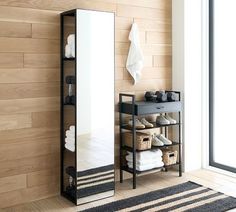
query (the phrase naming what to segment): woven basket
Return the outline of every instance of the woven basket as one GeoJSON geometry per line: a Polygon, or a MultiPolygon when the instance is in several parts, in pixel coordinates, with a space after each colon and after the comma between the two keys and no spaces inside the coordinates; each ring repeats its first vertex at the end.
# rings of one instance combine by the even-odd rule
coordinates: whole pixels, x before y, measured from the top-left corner
{"type": "Polygon", "coordinates": [[[163,159],[164,165],[168,166],[169,165],[176,164],[177,160],[178,152],[176,151],[163,151],[163,159]]]}
{"type": "MultiPolygon", "coordinates": [[[[144,150],[151,149],[152,143],[151,136],[147,134],[138,132],[136,134],[136,149],[139,150],[144,150]]],[[[128,132],[126,133],[124,133],[124,135],[125,145],[129,147],[132,147],[132,133],[128,132]]]]}

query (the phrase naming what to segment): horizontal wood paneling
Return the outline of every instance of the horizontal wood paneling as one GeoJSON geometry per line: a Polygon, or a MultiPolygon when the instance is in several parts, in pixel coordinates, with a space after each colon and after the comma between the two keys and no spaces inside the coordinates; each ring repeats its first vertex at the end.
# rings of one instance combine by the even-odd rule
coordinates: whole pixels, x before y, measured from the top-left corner
{"type": "MultiPolygon", "coordinates": [[[[3,83],[5,84],[0,84],[0,100],[17,99],[33,98],[46,97],[52,97],[59,96],[59,86],[58,82],[52,82],[48,83],[31,83],[9,84],[3,83]]],[[[23,105],[27,106],[27,103],[23,103],[23,105]]]]}
{"type": "Polygon", "coordinates": [[[26,174],[21,174],[23,175],[17,175],[6,177],[0,178],[0,185],[1,191],[0,189],[0,194],[2,193],[16,190],[26,188],[26,182],[27,184],[26,178],[26,174]]]}
{"type": "Polygon", "coordinates": [[[146,34],[146,39],[148,44],[171,44],[171,34],[169,33],[158,32],[150,31],[149,33],[149,30],[146,34]]]}
{"type": "Polygon", "coordinates": [[[0,204],[2,208],[7,207],[8,207],[14,203],[14,205],[21,204],[27,202],[31,202],[31,201],[49,197],[53,196],[59,193],[58,191],[59,189],[59,184],[55,182],[51,182],[53,183],[32,187],[33,188],[26,188],[20,189],[13,191],[2,193],[0,195],[0,204]]]}
{"type": "Polygon", "coordinates": [[[172,65],[172,58],[171,56],[155,55],[154,58],[154,66],[159,67],[171,67],[172,65]]]}
{"type": "Polygon", "coordinates": [[[57,153],[59,153],[59,144],[57,136],[56,138],[52,138],[45,141],[44,139],[38,139],[38,142],[24,141],[19,143],[19,145],[11,144],[0,144],[0,162],[5,161],[22,159],[23,158],[28,158],[45,155],[57,153]]]}
{"type": "Polygon", "coordinates": [[[153,19],[165,21],[170,21],[171,11],[163,9],[157,9],[142,7],[131,6],[118,4],[117,7],[117,16],[126,17],[140,18],[149,19],[153,19]]]}
{"type": "Polygon", "coordinates": [[[59,68],[60,63],[59,62],[59,54],[24,54],[24,67],[27,68],[59,68]]]}
{"type": "Polygon", "coordinates": [[[58,82],[60,79],[60,74],[58,70],[58,68],[54,68],[46,69],[48,68],[43,69],[43,68],[15,69],[4,69],[0,68],[0,82],[1,84],[10,83],[31,83],[50,82],[58,82]]]}
{"type": "MultiPolygon", "coordinates": [[[[0,53],[0,68],[22,68],[23,66],[23,53],[0,53]]],[[[6,71],[8,71],[7,69],[6,71]]]]}
{"type": "Polygon", "coordinates": [[[15,52],[34,53],[49,53],[47,54],[54,53],[58,53],[59,51],[59,41],[57,40],[38,39],[26,38],[14,38],[0,37],[0,43],[1,49],[0,47],[0,52],[15,52]]]}
{"type": "Polygon", "coordinates": [[[28,128],[32,126],[32,124],[31,113],[27,113],[25,114],[18,114],[10,115],[12,114],[4,115],[0,115],[0,131],[3,130],[17,129],[28,128]]]}
{"type": "Polygon", "coordinates": [[[65,4],[65,0],[57,0],[52,2],[47,0],[36,0],[38,1],[33,0],[29,0],[13,1],[9,2],[8,0],[1,0],[1,1],[0,5],[9,6],[38,9],[47,10],[59,10],[61,11],[68,10],[76,8],[80,8],[97,10],[108,11],[114,11],[116,10],[116,6],[114,0],[111,2],[107,0],[102,1],[100,0],[67,0],[65,4]]]}
{"type": "Polygon", "coordinates": [[[26,38],[30,38],[32,35],[32,28],[31,24],[27,23],[20,23],[0,21],[0,29],[1,29],[0,33],[0,37],[9,37],[26,38]]]}
{"type": "Polygon", "coordinates": [[[50,184],[54,182],[58,182],[59,180],[59,166],[58,168],[52,169],[43,170],[35,172],[34,172],[27,174],[27,185],[28,187],[32,187],[46,184],[50,184]]]}
{"type": "Polygon", "coordinates": [[[60,37],[60,30],[59,25],[47,24],[41,24],[33,23],[32,26],[32,37],[34,38],[38,38],[55,39],[59,39],[60,37]]]}
{"type": "Polygon", "coordinates": [[[60,112],[58,111],[50,111],[48,112],[38,112],[32,113],[32,126],[35,127],[50,127],[52,126],[60,128],[60,112]]]}
{"type": "Polygon", "coordinates": [[[1,110],[0,111],[0,115],[19,113],[36,112],[44,111],[48,111],[59,110],[59,97],[46,97],[44,98],[28,98],[22,99],[4,100],[0,100],[0,106],[1,110]]]}
{"type": "MultiPolygon", "coordinates": [[[[19,22],[30,23],[48,23],[59,24],[59,19],[58,12],[54,11],[44,10],[37,10],[26,8],[9,7],[9,3],[9,1],[7,1],[5,5],[8,5],[8,6],[1,6],[0,9],[0,20],[3,21],[19,22]]],[[[0,1],[0,5],[3,5],[3,3],[4,2],[0,1]]],[[[19,2],[20,1],[15,1],[15,3],[19,2]]]]}
{"type": "Polygon", "coordinates": [[[14,160],[0,161],[0,167],[1,165],[0,174],[0,178],[2,177],[11,176],[15,175],[28,173],[41,170],[52,168],[55,168],[58,164],[59,166],[59,154],[55,152],[55,154],[46,155],[40,156],[36,156],[25,158],[18,159],[14,160]]]}
{"type": "MultiPolygon", "coordinates": [[[[115,86],[115,107],[118,112],[117,104],[119,91],[137,94],[137,99],[142,99],[146,90],[171,89],[171,57],[172,53],[171,38],[171,0],[67,0],[50,1],[46,0],[10,0],[0,0],[0,109],[0,207],[6,207],[56,195],[59,191],[59,144],[60,132],[59,128],[60,102],[59,94],[60,82],[60,69],[59,56],[60,30],[59,13],[66,10],[78,8],[107,11],[112,11],[116,13],[115,24],[116,43],[115,86]],[[133,80],[125,67],[130,44],[128,37],[132,22],[137,22],[140,31],[140,41],[144,56],[144,66],[140,82],[133,86],[133,80]]],[[[119,135],[117,129],[114,155],[118,156],[119,135]]],[[[70,116],[65,119],[66,124],[74,123],[74,116],[70,116]]],[[[67,63],[66,68],[72,72],[73,68],[72,63],[67,63]]],[[[73,23],[68,23],[68,31],[71,31],[73,23]]],[[[118,115],[116,111],[116,130],[118,127],[118,115]]],[[[116,156],[116,166],[119,163],[116,156]]]]}

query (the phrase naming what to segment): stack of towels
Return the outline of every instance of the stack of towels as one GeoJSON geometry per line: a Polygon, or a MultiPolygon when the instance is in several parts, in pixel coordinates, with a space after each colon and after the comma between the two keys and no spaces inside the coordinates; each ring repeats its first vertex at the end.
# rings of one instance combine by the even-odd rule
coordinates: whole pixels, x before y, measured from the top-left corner
{"type": "Polygon", "coordinates": [[[75,56],[75,34],[70,34],[67,38],[67,43],[65,47],[65,57],[68,58],[74,58],[75,56]]]}
{"type": "MultiPolygon", "coordinates": [[[[162,156],[163,154],[161,150],[160,149],[156,149],[154,150],[150,150],[136,153],[136,170],[140,171],[144,171],[160,167],[160,168],[164,166],[164,164],[162,160],[162,156]]],[[[126,157],[127,163],[129,168],[133,168],[133,153],[129,152],[127,152],[128,154],[126,157]]]]}
{"type": "Polygon", "coordinates": [[[75,126],[73,125],[69,127],[69,130],[66,130],[65,146],[65,148],[73,152],[75,152],[75,126]]]}

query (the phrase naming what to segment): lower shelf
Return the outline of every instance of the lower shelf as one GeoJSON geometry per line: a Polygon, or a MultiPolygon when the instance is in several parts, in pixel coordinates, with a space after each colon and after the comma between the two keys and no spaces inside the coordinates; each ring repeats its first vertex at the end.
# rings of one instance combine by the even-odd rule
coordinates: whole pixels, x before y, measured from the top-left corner
{"type": "MultiPolygon", "coordinates": [[[[145,151],[156,149],[164,149],[175,146],[181,145],[181,143],[172,141],[172,144],[171,145],[157,146],[159,147],[155,146],[152,146],[151,149],[141,150],[137,150],[136,148],[136,152],[140,152],[145,151]]],[[[126,150],[130,152],[133,152],[133,148],[128,146],[127,146],[120,147],[124,150],[126,150]]]]}
{"type": "MultiPolygon", "coordinates": [[[[136,174],[140,174],[145,173],[152,172],[156,170],[159,170],[164,168],[168,168],[179,165],[181,164],[178,162],[176,163],[171,165],[159,167],[154,168],[149,170],[141,171],[136,170],[136,174]]],[[[127,167],[129,166],[125,166],[121,169],[124,171],[128,172],[132,174],[134,173],[132,168],[127,167]]]]}

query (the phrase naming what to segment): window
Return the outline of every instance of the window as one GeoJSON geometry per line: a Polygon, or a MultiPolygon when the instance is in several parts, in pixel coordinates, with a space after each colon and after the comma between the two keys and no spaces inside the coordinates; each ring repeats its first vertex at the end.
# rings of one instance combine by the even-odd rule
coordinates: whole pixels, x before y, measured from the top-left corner
{"type": "Polygon", "coordinates": [[[236,172],[236,26],[235,22],[236,18],[236,0],[210,0],[209,9],[209,44],[210,42],[209,51],[209,71],[210,69],[209,78],[209,92],[210,100],[209,98],[210,105],[209,109],[210,119],[210,127],[209,125],[210,133],[210,165],[219,168],[233,172],[236,172]]]}

